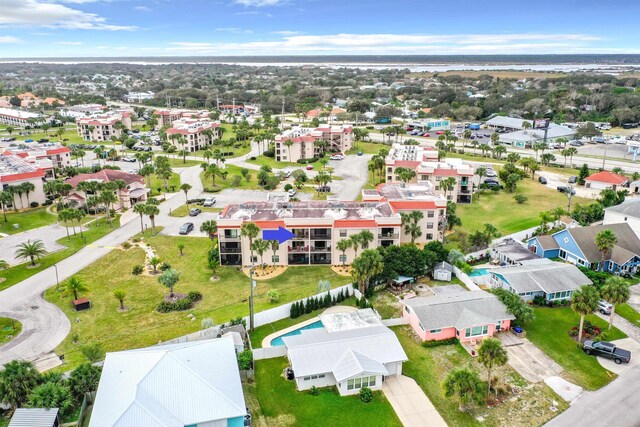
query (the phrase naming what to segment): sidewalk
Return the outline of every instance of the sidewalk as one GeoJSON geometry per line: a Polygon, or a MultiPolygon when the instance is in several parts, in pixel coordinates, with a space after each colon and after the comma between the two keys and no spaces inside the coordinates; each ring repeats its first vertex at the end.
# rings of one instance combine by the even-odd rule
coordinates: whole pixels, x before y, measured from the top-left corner
{"type": "Polygon", "coordinates": [[[423,391],[413,379],[402,375],[388,377],[383,383],[382,390],[394,409],[400,420],[405,427],[446,427],[447,425],[423,391]]]}

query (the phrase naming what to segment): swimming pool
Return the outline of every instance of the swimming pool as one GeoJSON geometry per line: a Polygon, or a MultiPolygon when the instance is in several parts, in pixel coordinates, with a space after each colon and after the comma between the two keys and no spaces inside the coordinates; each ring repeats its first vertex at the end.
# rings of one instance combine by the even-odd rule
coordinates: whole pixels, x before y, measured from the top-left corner
{"type": "Polygon", "coordinates": [[[470,274],[469,275],[470,277],[474,277],[486,275],[490,274],[490,271],[484,268],[477,268],[479,269],[474,269],[474,271],[470,274]]]}
{"type": "Polygon", "coordinates": [[[272,339],[270,343],[272,347],[285,345],[282,338],[289,336],[300,335],[302,330],[313,329],[323,328],[323,323],[319,320],[315,322],[294,330],[284,334],[272,339]]]}

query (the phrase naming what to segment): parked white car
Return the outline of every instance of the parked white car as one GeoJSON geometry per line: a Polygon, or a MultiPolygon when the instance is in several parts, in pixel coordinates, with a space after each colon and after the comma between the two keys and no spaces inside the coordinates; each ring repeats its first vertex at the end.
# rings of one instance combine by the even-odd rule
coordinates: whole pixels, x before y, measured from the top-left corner
{"type": "Polygon", "coordinates": [[[208,207],[212,207],[216,202],[216,198],[214,197],[207,197],[209,198],[205,198],[203,205],[203,206],[208,207]]]}

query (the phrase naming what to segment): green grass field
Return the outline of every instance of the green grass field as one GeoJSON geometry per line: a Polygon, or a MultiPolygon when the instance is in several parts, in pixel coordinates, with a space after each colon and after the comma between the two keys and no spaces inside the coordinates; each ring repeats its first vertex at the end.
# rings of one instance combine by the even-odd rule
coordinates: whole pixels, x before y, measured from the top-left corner
{"type": "Polygon", "coordinates": [[[113,220],[113,227],[109,227],[106,219],[100,219],[93,222],[88,225],[88,230],[84,232],[84,240],[79,234],[70,236],[70,238],[64,237],[57,242],[66,246],[66,248],[48,255],[42,258],[38,261],[39,267],[35,268],[27,268],[28,263],[18,265],[5,270],[0,271],[0,277],[7,279],[0,284],[0,291],[12,286],[22,281],[72,255],[85,246],[85,239],[88,245],[116,229],[119,225],[119,217],[113,220]]]}
{"type": "Polygon", "coordinates": [[[20,333],[22,328],[22,324],[17,320],[8,318],[0,317],[0,345],[6,344],[10,341],[20,333]]]}
{"type": "Polygon", "coordinates": [[[156,196],[163,193],[167,192],[175,192],[180,191],[179,188],[181,184],[180,175],[174,172],[171,177],[168,181],[168,191],[165,189],[165,185],[164,181],[156,176],[158,175],[151,175],[151,183],[150,187],[151,191],[151,196],[156,196]]]}
{"type": "Polygon", "coordinates": [[[389,150],[390,146],[387,144],[375,142],[358,141],[354,145],[356,146],[344,154],[352,154],[354,155],[361,151],[364,154],[378,154],[380,150],[384,148],[389,150]]]}
{"type": "MultiPolygon", "coordinates": [[[[362,423],[373,427],[402,426],[391,405],[380,391],[374,392],[374,399],[368,403],[361,402],[358,395],[341,397],[335,388],[320,388],[318,396],[313,396],[307,391],[298,392],[293,381],[288,381],[281,376],[282,370],[289,364],[285,358],[276,358],[255,362],[255,383],[244,389],[249,395],[247,399],[251,407],[253,416],[258,419],[264,418],[264,425],[274,426],[285,425],[293,425],[303,427],[314,427],[319,425],[334,426],[348,426],[362,423]]],[[[259,421],[256,425],[261,425],[259,421]]]]}
{"type": "Polygon", "coordinates": [[[218,176],[215,180],[215,187],[213,187],[211,178],[205,177],[204,172],[200,172],[200,178],[204,188],[219,191],[230,188],[233,189],[256,190],[263,188],[258,184],[257,175],[258,171],[254,170],[248,170],[249,181],[247,181],[241,174],[241,167],[233,165],[226,165],[223,171],[229,172],[225,180],[218,176]],[[240,177],[239,181],[233,177],[240,177]]]}
{"type": "Polygon", "coordinates": [[[10,234],[14,234],[28,230],[52,224],[57,221],[57,216],[49,213],[46,211],[46,207],[41,207],[18,212],[10,211],[6,211],[6,222],[1,214],[0,217],[0,233],[10,234]],[[18,225],[18,228],[14,227],[14,223],[18,225]]]}
{"type": "MultiPolygon", "coordinates": [[[[67,363],[72,367],[82,362],[82,356],[79,351],[80,345],[99,342],[109,351],[114,351],[147,346],[199,330],[201,320],[211,318],[216,323],[228,322],[231,318],[248,315],[249,278],[235,267],[220,267],[216,273],[221,279],[214,282],[210,281],[211,271],[206,268],[207,253],[212,243],[208,238],[172,237],[158,235],[145,238],[145,242],[155,248],[158,256],[182,274],[175,292],[200,291],[204,298],[193,308],[185,312],[159,313],[154,310],[168,291],[157,282],[157,276],[146,275],[136,276],[131,274],[132,268],[145,262],[144,251],[135,247],[125,251],[115,250],[81,271],[78,276],[86,282],[89,292],[85,295],[92,300],[92,309],[77,314],[72,308],[69,299],[65,299],[54,287],[46,291],[46,298],[60,307],[72,321],[71,335],[55,350],[59,354],[65,354],[67,363]],[[128,294],[124,302],[129,311],[118,312],[118,303],[112,294],[114,289],[122,289],[128,294]],[[184,256],[180,256],[177,246],[181,242],[185,243],[184,256]],[[197,319],[193,322],[186,316],[192,312],[197,319]],[[76,334],[80,344],[74,344],[71,339],[76,334]]],[[[346,284],[350,280],[339,276],[327,267],[290,267],[286,272],[273,279],[258,281],[255,290],[255,310],[260,311],[276,306],[269,302],[266,294],[271,289],[276,289],[280,294],[279,304],[316,294],[319,279],[329,280],[334,287],[346,284]]]]}
{"type": "MultiPolygon", "coordinates": [[[[620,316],[637,326],[640,327],[640,314],[630,306],[627,304],[622,304],[615,307],[616,316],[620,316]]],[[[615,316],[614,318],[614,325],[615,323],[615,316]]]]}
{"type": "MultiPolygon", "coordinates": [[[[289,167],[295,167],[305,169],[307,165],[299,163],[291,162],[281,162],[277,161],[273,158],[260,155],[254,160],[247,160],[247,163],[250,163],[262,166],[266,165],[274,169],[281,169],[289,167]]],[[[323,169],[322,164],[318,161],[309,164],[314,166],[314,170],[322,170],[328,171],[333,168],[328,167],[323,169]]]]}
{"type": "Polygon", "coordinates": [[[210,207],[206,207],[199,205],[195,204],[191,204],[188,208],[187,205],[183,205],[170,212],[169,216],[174,217],[184,217],[188,216],[189,210],[196,207],[200,209],[203,213],[206,212],[220,212],[223,208],[210,207]]]}
{"type": "MultiPolygon", "coordinates": [[[[525,326],[527,333],[527,338],[542,350],[566,370],[572,382],[588,390],[595,390],[605,386],[617,376],[603,368],[594,356],[587,356],[578,346],[577,342],[569,336],[569,330],[573,327],[579,325],[580,316],[567,307],[558,308],[536,307],[535,312],[536,319],[525,326]]],[[[588,315],[586,319],[605,330],[607,329],[607,322],[594,315],[588,315]]],[[[627,337],[624,333],[613,327],[606,339],[610,341],[627,337]]]]}
{"type": "MultiPolygon", "coordinates": [[[[542,185],[530,179],[524,179],[518,183],[516,192],[510,193],[504,190],[497,192],[489,190],[484,190],[474,196],[472,204],[459,204],[456,210],[462,221],[462,228],[469,233],[483,229],[485,224],[489,223],[493,225],[504,235],[509,234],[539,225],[540,221],[539,214],[557,207],[567,207],[567,199],[565,195],[542,185]],[[524,204],[517,204],[513,197],[517,194],[525,195],[528,199],[524,204]]],[[[577,197],[572,198],[572,207],[582,203],[589,203],[590,201],[577,197]]]]}

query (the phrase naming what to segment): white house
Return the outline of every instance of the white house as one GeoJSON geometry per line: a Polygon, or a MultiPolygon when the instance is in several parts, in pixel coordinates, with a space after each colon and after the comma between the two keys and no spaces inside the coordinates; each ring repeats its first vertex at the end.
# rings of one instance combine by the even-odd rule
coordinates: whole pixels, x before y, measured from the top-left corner
{"type": "Polygon", "coordinates": [[[605,225],[621,223],[628,223],[634,233],[640,238],[640,198],[626,199],[622,204],[614,206],[605,209],[605,214],[603,224],[605,225]]]}
{"type": "Polygon", "coordinates": [[[157,346],[107,354],[98,388],[89,427],[139,427],[143,426],[166,427],[200,426],[205,427],[243,427],[246,409],[232,336],[222,338],[185,343],[157,346]]]}
{"type": "Polygon", "coordinates": [[[389,376],[402,375],[402,363],[408,359],[395,334],[388,328],[382,324],[377,314],[370,309],[365,309],[351,312],[320,315],[323,328],[302,330],[301,334],[283,337],[283,342],[287,349],[287,356],[291,364],[298,390],[306,390],[312,387],[325,387],[336,386],[341,395],[358,394],[361,388],[367,387],[373,390],[381,390],[384,379],[389,376]]]}

